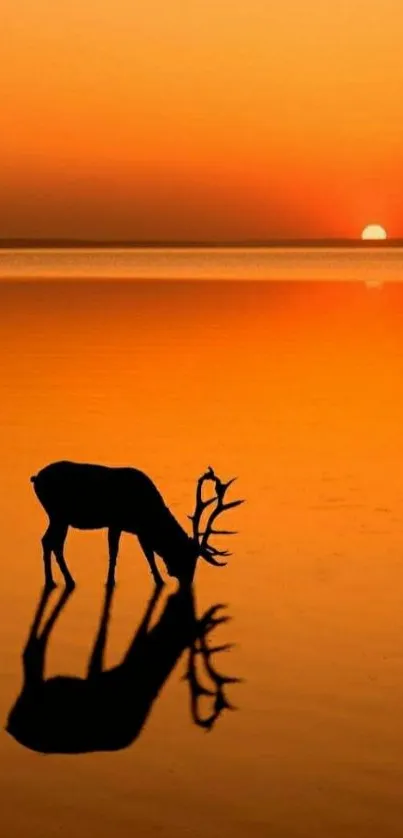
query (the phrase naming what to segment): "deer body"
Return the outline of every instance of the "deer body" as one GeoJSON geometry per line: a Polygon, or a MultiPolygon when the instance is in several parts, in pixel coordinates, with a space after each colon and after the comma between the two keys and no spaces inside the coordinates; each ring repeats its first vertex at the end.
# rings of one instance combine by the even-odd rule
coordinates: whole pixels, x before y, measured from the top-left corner
{"type": "Polygon", "coordinates": [[[61,461],[47,466],[31,479],[37,496],[49,517],[49,526],[42,540],[44,552],[45,576],[48,587],[53,587],[50,559],[53,550],[68,586],[72,587],[74,583],[64,559],[63,549],[68,527],[86,530],[108,528],[109,566],[108,583],[113,585],[120,535],[124,532],[136,535],[145,554],[156,583],[160,584],[161,580],[154,557],[155,553],[163,559],[170,575],[191,581],[198,553],[197,546],[173,516],[155,485],[147,475],[134,468],[112,468],[104,466],[61,461]]]}
{"type": "Polygon", "coordinates": [[[121,532],[136,534],[146,557],[156,584],[160,585],[162,580],[155,561],[155,553],[162,558],[170,575],[187,584],[192,581],[198,556],[202,556],[209,564],[220,565],[215,556],[230,555],[209,544],[209,536],[231,532],[213,530],[213,523],[223,511],[239,505],[242,501],[223,502],[225,493],[232,481],[223,484],[210,467],[198,480],[194,515],[190,516],[193,523],[193,535],[189,536],[170,511],[157,488],[148,476],[136,468],[114,468],[98,465],[62,461],[48,465],[31,479],[36,495],[49,516],[49,525],[42,539],[46,588],[51,589],[55,584],[52,576],[51,557],[53,552],[69,589],[75,585],[64,558],[64,545],[69,526],[84,530],[108,528],[109,566],[107,584],[113,587],[121,532]],[[214,483],[216,495],[206,500],[202,496],[203,485],[207,480],[214,483]],[[199,529],[205,509],[215,502],[216,506],[210,514],[203,532],[199,529]]]}

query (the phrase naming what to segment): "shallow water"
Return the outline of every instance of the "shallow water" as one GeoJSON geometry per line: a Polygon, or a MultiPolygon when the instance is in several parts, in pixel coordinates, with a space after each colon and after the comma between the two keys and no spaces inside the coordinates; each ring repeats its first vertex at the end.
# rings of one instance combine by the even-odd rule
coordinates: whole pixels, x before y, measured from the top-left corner
{"type": "Polygon", "coordinates": [[[403,274],[403,249],[398,247],[364,246],[358,247],[329,247],[311,248],[307,247],[207,248],[184,247],[178,248],[82,248],[0,249],[0,279],[50,280],[86,278],[86,280],[147,279],[174,280],[233,280],[359,281],[369,285],[376,285],[388,281],[400,281],[403,274]]]}
{"type": "MultiPolygon", "coordinates": [[[[362,283],[301,282],[4,283],[0,285],[1,327],[0,452],[3,574],[0,592],[0,714],[4,726],[23,682],[21,654],[42,589],[41,537],[47,523],[28,478],[46,463],[59,459],[135,465],[152,476],[183,525],[193,508],[196,478],[211,463],[223,478],[239,475],[231,496],[245,496],[247,503],[228,514],[228,524],[239,531],[230,544],[234,554],[226,568],[197,567],[196,606],[199,615],[214,603],[224,602],[233,620],[217,627],[214,643],[236,642],[233,649],[216,655],[217,669],[244,680],[225,689],[238,711],[224,710],[210,734],[191,722],[185,653],[164,685],[137,739],[121,751],[79,755],[43,755],[27,749],[3,730],[0,736],[0,821],[4,834],[19,838],[133,836],[258,836],[372,838],[401,836],[403,816],[403,707],[402,512],[403,343],[401,325],[403,286],[395,283],[371,290],[362,283]]],[[[68,533],[66,559],[79,584],[53,627],[46,662],[46,674],[84,675],[101,614],[107,559],[105,532],[68,533]]],[[[107,667],[119,663],[136,631],[153,589],[149,571],[135,539],[126,536],[122,541],[107,649],[107,667]]]]}

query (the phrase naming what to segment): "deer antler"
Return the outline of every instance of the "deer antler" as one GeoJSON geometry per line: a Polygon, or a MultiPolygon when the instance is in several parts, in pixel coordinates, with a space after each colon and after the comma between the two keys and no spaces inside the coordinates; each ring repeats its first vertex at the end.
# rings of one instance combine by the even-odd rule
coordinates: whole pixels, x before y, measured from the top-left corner
{"type": "Polygon", "coordinates": [[[189,516],[193,526],[193,538],[199,546],[199,555],[211,564],[218,566],[223,566],[227,562],[220,562],[213,557],[218,556],[228,556],[232,554],[225,550],[220,550],[208,543],[210,536],[215,535],[231,535],[236,533],[234,531],[213,529],[213,524],[217,517],[223,512],[242,504],[244,500],[237,500],[226,503],[225,498],[226,491],[236,478],[224,483],[216,476],[211,466],[198,480],[196,494],[196,503],[194,515],[189,516]],[[203,485],[208,481],[214,482],[216,494],[212,497],[205,500],[203,498],[203,485]],[[208,518],[204,531],[199,530],[203,514],[207,507],[214,503],[216,501],[216,506],[208,518]]]}
{"type": "Polygon", "coordinates": [[[224,676],[217,671],[211,661],[212,655],[232,648],[233,644],[226,644],[214,647],[208,647],[208,635],[217,625],[227,622],[230,618],[226,616],[218,617],[214,615],[225,606],[219,604],[210,608],[198,622],[197,633],[195,639],[190,647],[187,673],[184,678],[189,682],[191,694],[191,710],[193,721],[199,726],[210,731],[224,709],[235,709],[227,699],[224,690],[226,685],[230,683],[240,683],[240,678],[224,676]],[[203,686],[198,677],[197,670],[197,656],[200,656],[204,665],[206,673],[213,685],[212,689],[203,686]],[[200,698],[204,696],[211,697],[213,701],[213,706],[209,715],[203,717],[200,707],[200,698]]]}

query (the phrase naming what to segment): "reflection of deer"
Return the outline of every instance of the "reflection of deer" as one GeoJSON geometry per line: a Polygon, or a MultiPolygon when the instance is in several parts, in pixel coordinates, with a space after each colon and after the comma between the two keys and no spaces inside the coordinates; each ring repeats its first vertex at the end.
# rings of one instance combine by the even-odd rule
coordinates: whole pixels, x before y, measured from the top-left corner
{"type": "Polygon", "coordinates": [[[195,613],[193,592],[190,586],[184,586],[168,597],[160,617],[154,627],[150,627],[162,589],[156,587],[136,634],[122,662],[109,670],[104,670],[103,664],[113,592],[113,588],[107,588],[99,629],[90,659],[86,678],[58,676],[45,679],[44,674],[46,650],[52,628],[72,592],[65,590],[40,631],[40,626],[50,594],[50,590],[45,589],[38,606],[23,655],[24,681],[22,691],[8,717],[7,731],[24,746],[43,753],[80,753],[123,749],[131,744],[139,735],[164,684],[184,651],[189,648],[189,663],[186,677],[190,687],[192,716],[195,723],[207,729],[211,728],[223,710],[230,707],[224,693],[225,685],[239,679],[220,676],[212,662],[212,655],[228,647],[208,647],[208,636],[218,624],[226,621],[228,617],[217,615],[221,605],[213,606],[198,620],[195,613]],[[204,681],[212,686],[205,687],[196,673],[196,661],[199,656],[205,668],[204,681]],[[205,716],[201,714],[200,700],[203,696],[212,706],[205,716]]]}
{"type": "Polygon", "coordinates": [[[74,581],[67,567],[63,553],[64,544],[69,526],[83,530],[108,528],[109,558],[108,584],[113,586],[121,532],[136,534],[147,559],[156,584],[161,584],[162,580],[155,561],[155,553],[163,559],[169,574],[184,582],[192,582],[197,558],[201,556],[212,565],[222,565],[215,557],[229,555],[227,551],[220,551],[207,542],[210,536],[218,533],[229,534],[228,531],[213,531],[212,524],[220,513],[240,504],[240,500],[224,503],[224,496],[232,481],[223,484],[210,467],[198,482],[195,514],[191,517],[193,524],[193,537],[189,536],[171,513],[153,482],[141,471],[130,468],[110,468],[102,466],[59,461],[46,467],[31,479],[37,496],[49,516],[49,526],[42,540],[46,587],[54,587],[51,565],[51,555],[53,551],[68,587],[74,587],[74,581]],[[199,529],[204,510],[215,502],[216,506],[211,514],[203,534],[199,529]],[[203,486],[206,481],[213,481],[216,495],[208,499],[203,498],[203,486]]]}

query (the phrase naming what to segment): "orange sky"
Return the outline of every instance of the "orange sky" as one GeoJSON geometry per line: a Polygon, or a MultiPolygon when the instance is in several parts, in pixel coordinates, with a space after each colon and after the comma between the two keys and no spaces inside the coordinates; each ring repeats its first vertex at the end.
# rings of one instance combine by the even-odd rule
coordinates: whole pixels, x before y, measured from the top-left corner
{"type": "Polygon", "coordinates": [[[126,0],[72,0],[62,5],[51,0],[20,0],[3,8],[0,41],[2,72],[0,78],[0,236],[47,236],[211,239],[290,236],[355,236],[372,220],[382,223],[392,235],[403,235],[403,110],[400,103],[403,86],[403,5],[401,0],[247,0],[147,0],[147,4],[126,0]]]}

